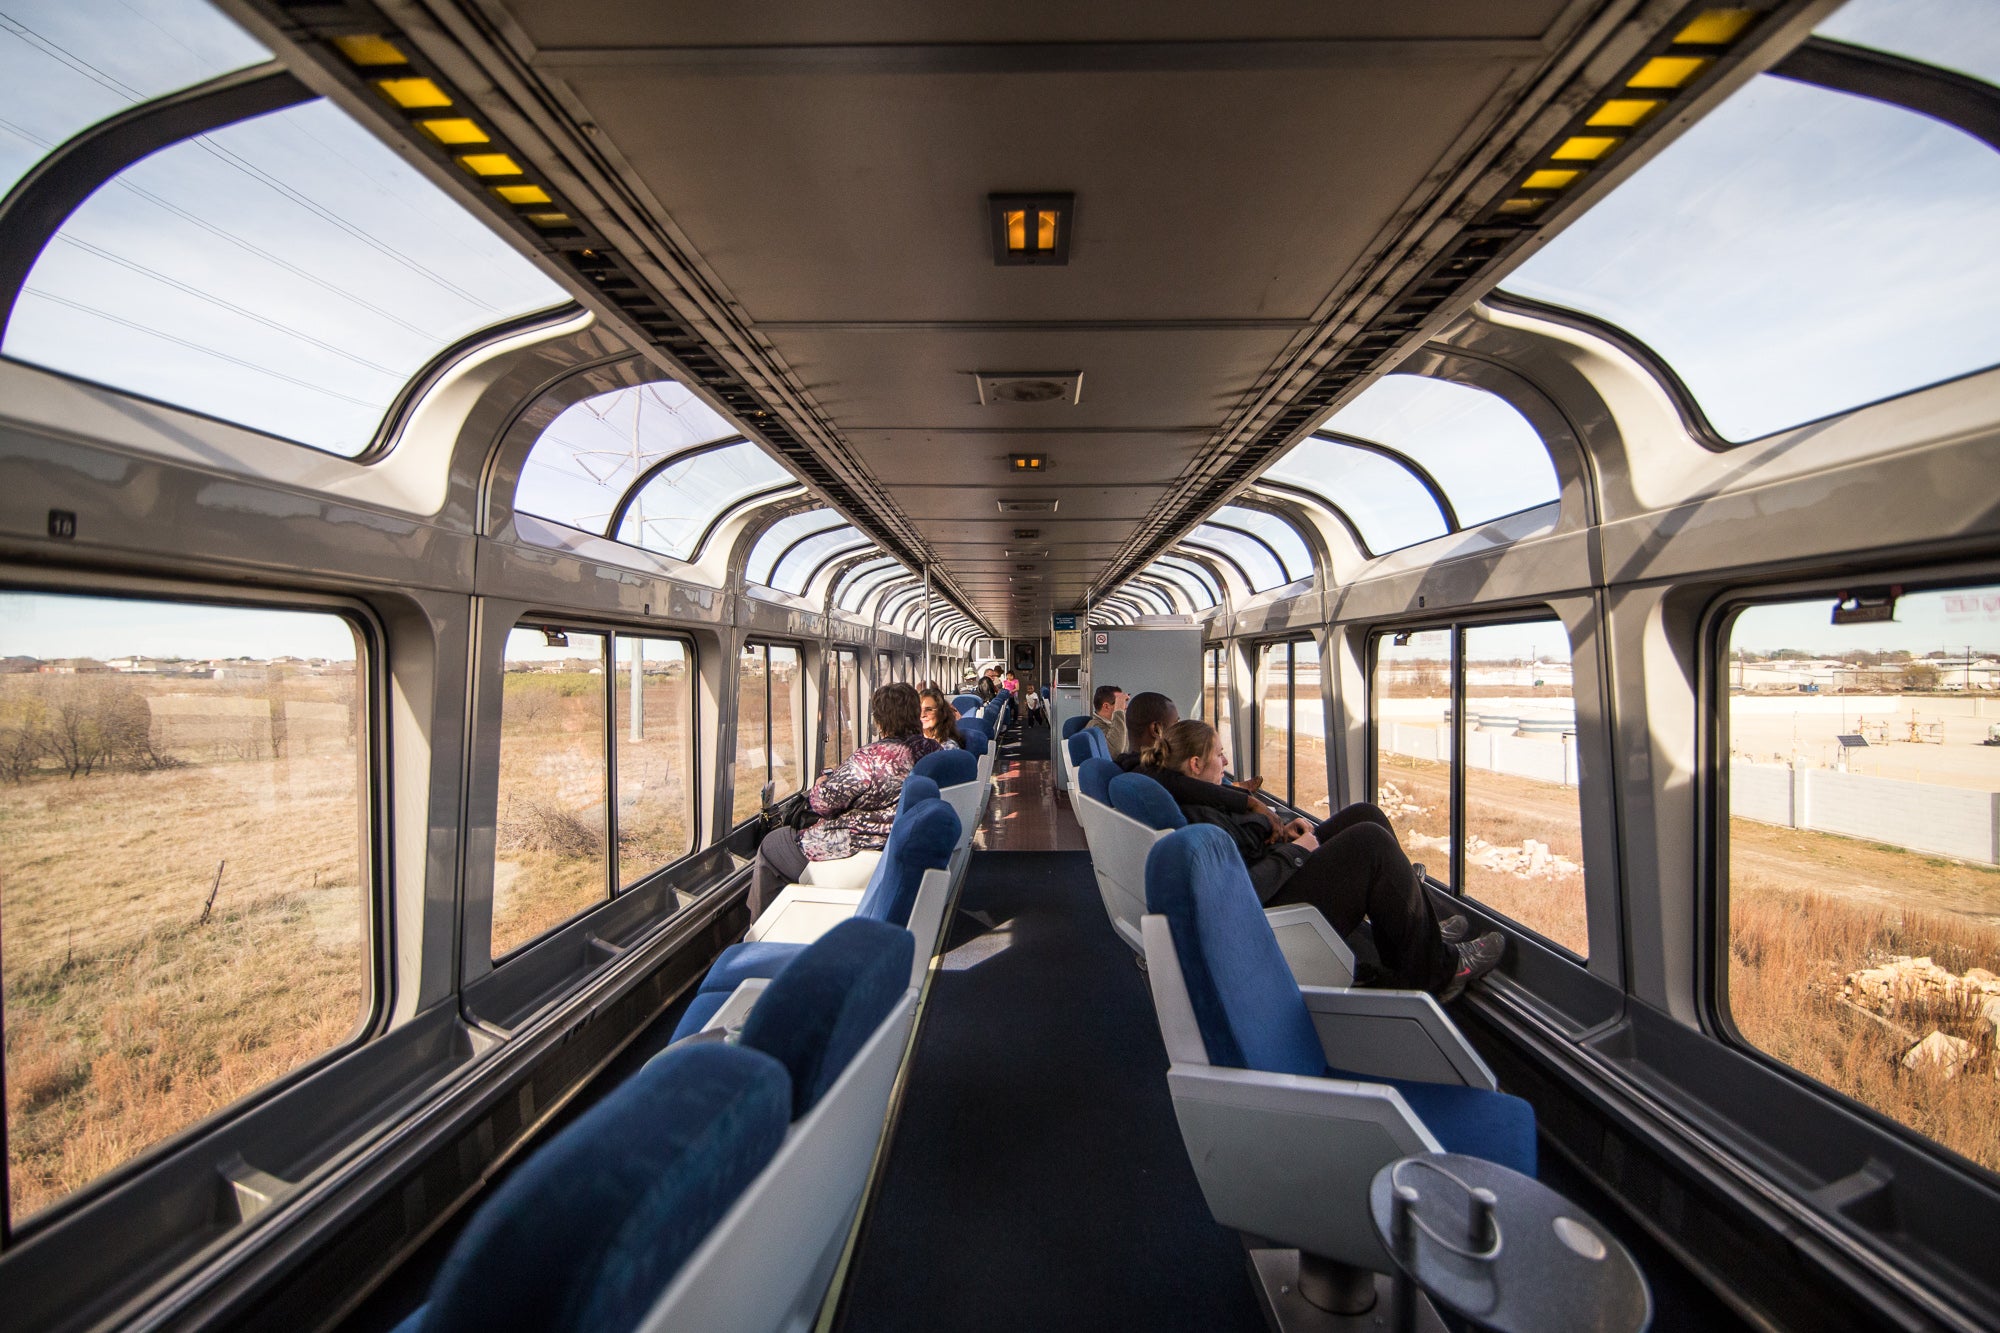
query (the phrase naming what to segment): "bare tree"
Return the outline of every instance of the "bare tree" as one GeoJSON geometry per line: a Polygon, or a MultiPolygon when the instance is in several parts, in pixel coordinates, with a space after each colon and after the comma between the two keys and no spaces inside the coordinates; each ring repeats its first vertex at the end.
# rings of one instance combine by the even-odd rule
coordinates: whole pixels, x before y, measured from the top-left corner
{"type": "Polygon", "coordinates": [[[38,693],[24,693],[0,701],[0,776],[13,783],[23,782],[30,776],[48,750],[46,730],[46,707],[38,693]]]}

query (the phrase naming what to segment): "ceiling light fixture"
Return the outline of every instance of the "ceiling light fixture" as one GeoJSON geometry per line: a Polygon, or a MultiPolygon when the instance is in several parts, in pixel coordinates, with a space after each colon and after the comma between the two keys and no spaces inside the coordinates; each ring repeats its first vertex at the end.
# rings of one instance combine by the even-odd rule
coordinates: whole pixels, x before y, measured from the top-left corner
{"type": "Polygon", "coordinates": [[[1073,405],[1080,401],[1082,371],[1003,372],[975,371],[974,376],[980,404],[985,407],[1003,404],[1029,405],[1063,402],[1073,405]]]}
{"type": "Polygon", "coordinates": [[[990,194],[987,199],[989,226],[997,266],[1056,266],[1067,265],[1075,213],[1074,195],[1070,193],[1037,193],[1033,194],[990,194]]]}

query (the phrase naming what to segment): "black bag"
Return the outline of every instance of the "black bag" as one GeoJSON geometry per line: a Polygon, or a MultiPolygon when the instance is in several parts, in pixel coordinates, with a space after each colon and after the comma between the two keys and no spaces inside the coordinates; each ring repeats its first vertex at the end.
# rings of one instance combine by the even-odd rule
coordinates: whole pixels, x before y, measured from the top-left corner
{"type": "Polygon", "coordinates": [[[1310,854],[1293,843],[1269,841],[1272,826],[1263,816],[1252,813],[1234,814],[1211,807],[1182,807],[1190,822],[1211,824],[1228,830],[1236,844],[1261,903],[1268,903],[1310,854]]]}
{"type": "Polygon", "coordinates": [[[822,817],[812,810],[807,800],[801,799],[786,811],[782,819],[783,826],[802,832],[813,827],[822,817]]]}

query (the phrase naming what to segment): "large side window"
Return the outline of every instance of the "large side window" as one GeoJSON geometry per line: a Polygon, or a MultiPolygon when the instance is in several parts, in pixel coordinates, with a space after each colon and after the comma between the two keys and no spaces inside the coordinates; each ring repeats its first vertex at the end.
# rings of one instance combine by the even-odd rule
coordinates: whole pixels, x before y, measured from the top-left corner
{"type": "Polygon", "coordinates": [[[617,663],[614,733],[618,871],[616,880],[622,889],[691,851],[695,843],[692,660],[686,641],[619,634],[614,638],[617,663]]]}
{"type": "Polygon", "coordinates": [[[607,897],[610,878],[606,746],[608,634],[523,626],[511,631],[505,645],[491,951],[496,959],[607,897]]]}
{"type": "Polygon", "coordinates": [[[1448,628],[1378,635],[1375,639],[1371,694],[1375,735],[1376,802],[1389,816],[1411,861],[1425,863],[1432,878],[1450,882],[1452,829],[1452,683],[1456,665],[1453,634],[1448,628]]]}
{"type": "Polygon", "coordinates": [[[367,642],[352,620],[337,613],[0,591],[0,841],[8,850],[0,882],[0,995],[4,995],[7,1208],[13,1225],[214,1112],[354,1038],[371,1009],[367,642]]]}
{"type": "Polygon", "coordinates": [[[1460,722],[1460,751],[1463,755],[1463,892],[1581,957],[1588,953],[1573,689],[1567,634],[1558,620],[1468,626],[1463,630],[1464,714],[1460,722]]]}
{"type": "Polygon", "coordinates": [[[858,729],[861,713],[859,665],[853,651],[837,650],[831,654],[828,675],[825,748],[828,767],[832,767],[842,762],[858,748],[858,729]]]}
{"type": "Polygon", "coordinates": [[[2000,585],[1905,593],[1888,623],[1829,624],[1833,595],[1750,606],[1732,618],[1718,670],[1728,784],[1721,839],[1727,878],[1726,948],[1720,949],[1728,1018],[1742,1039],[1783,1063],[1992,1170],[2000,1170],[2000,1080],[1994,1041],[2000,1018],[2000,867],[2000,585]]]}
{"type": "Polygon", "coordinates": [[[1523,622],[1446,627],[1381,635],[1375,639],[1372,690],[1377,802],[1390,817],[1411,860],[1425,863],[1427,874],[1581,957],[1588,948],[1571,666],[1567,634],[1558,620],[1546,618],[1523,622]]]}
{"type": "Polygon", "coordinates": [[[1260,742],[1257,773],[1264,778],[1265,789],[1319,819],[1329,813],[1329,793],[1318,643],[1308,639],[1261,645],[1257,675],[1260,742]]]}
{"type": "Polygon", "coordinates": [[[1219,646],[1207,650],[1204,674],[1203,703],[1204,720],[1216,729],[1221,744],[1226,752],[1231,753],[1231,685],[1229,671],[1229,648],[1219,646]]]}
{"type": "Polygon", "coordinates": [[[745,645],[739,660],[735,778],[731,820],[739,823],[756,815],[761,807],[761,790],[766,781],[772,784],[772,800],[781,800],[802,788],[800,745],[804,715],[799,650],[791,646],[756,643],[745,645]]]}

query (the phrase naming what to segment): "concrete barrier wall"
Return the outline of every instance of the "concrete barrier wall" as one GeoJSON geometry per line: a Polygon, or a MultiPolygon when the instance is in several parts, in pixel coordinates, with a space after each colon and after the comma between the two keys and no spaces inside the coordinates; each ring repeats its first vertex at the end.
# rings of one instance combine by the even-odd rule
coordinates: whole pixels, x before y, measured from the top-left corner
{"type": "MultiPolygon", "coordinates": [[[[1466,761],[1471,768],[1518,776],[1564,786],[1576,786],[1578,779],[1573,737],[1528,738],[1474,729],[1465,737],[1466,761]]],[[[1390,753],[1418,759],[1442,762],[1450,760],[1451,731],[1443,727],[1424,727],[1390,722],[1379,728],[1383,748],[1390,753]]]]}
{"type": "Polygon", "coordinates": [[[1839,834],[1985,864],[2000,864],[2000,793],[1847,773],[1836,770],[1738,763],[1731,765],[1731,813],[1763,822],[1839,834]]]}

